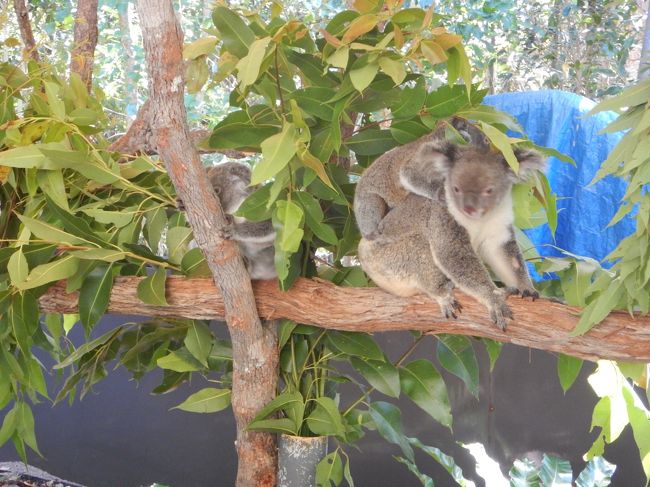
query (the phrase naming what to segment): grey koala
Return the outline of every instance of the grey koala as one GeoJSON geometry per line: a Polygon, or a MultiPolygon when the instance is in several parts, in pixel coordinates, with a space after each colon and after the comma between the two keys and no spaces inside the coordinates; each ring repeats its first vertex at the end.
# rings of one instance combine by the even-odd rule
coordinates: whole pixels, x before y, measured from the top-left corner
{"type": "Polygon", "coordinates": [[[225,162],[212,167],[208,171],[208,177],[220,200],[224,211],[232,222],[222,234],[223,238],[235,240],[239,246],[251,279],[272,279],[277,277],[274,262],[274,245],[275,233],[270,220],[254,222],[233,215],[242,203],[256,188],[250,186],[251,171],[248,165],[237,162],[225,162]]]}
{"type": "MultiPolygon", "coordinates": [[[[405,297],[423,292],[438,302],[445,317],[455,317],[461,309],[452,292],[454,285],[486,306],[494,323],[504,331],[512,313],[506,302],[507,295],[516,293],[536,299],[539,295],[534,288],[514,235],[511,190],[513,183],[531,178],[535,170],[544,170],[544,159],[538,152],[531,150],[516,150],[515,154],[521,165],[516,175],[509,167],[501,154],[482,146],[460,146],[444,141],[422,143],[416,156],[420,165],[425,159],[440,179],[429,188],[441,196],[437,198],[424,197],[412,192],[386,215],[382,222],[382,231],[370,239],[363,237],[358,248],[361,265],[377,285],[394,294],[405,297]],[[483,263],[487,264],[507,288],[496,288],[483,263]]],[[[428,173],[418,184],[428,184],[428,173]]]]}
{"type": "MultiPolygon", "coordinates": [[[[375,239],[382,230],[381,221],[387,213],[411,193],[417,194],[428,198],[438,198],[441,185],[441,174],[433,168],[429,159],[416,156],[424,145],[443,139],[444,135],[442,128],[412,142],[393,149],[379,157],[363,174],[357,185],[354,202],[355,217],[362,236],[367,239],[375,239]]],[[[454,118],[448,122],[469,144],[482,148],[487,149],[488,143],[481,131],[465,119],[454,118]]]]}

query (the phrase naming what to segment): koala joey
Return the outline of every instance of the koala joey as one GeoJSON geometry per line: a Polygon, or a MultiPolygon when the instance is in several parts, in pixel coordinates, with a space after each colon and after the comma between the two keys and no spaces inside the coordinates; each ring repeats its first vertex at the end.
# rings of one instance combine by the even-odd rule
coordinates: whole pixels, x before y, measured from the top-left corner
{"type": "MultiPolygon", "coordinates": [[[[457,287],[486,306],[494,323],[504,331],[512,313],[506,302],[507,295],[516,293],[536,299],[538,295],[534,288],[514,235],[511,190],[513,183],[528,179],[535,171],[544,169],[544,159],[538,152],[531,150],[514,150],[520,165],[517,175],[512,171],[501,154],[483,146],[460,146],[444,141],[429,141],[421,145],[416,156],[418,165],[428,161],[428,165],[439,178],[439,198],[430,198],[411,192],[383,218],[382,231],[371,238],[363,237],[359,245],[359,258],[363,268],[377,285],[394,294],[404,296],[425,293],[438,302],[445,317],[455,317],[460,310],[459,304],[453,297],[452,288],[457,287]],[[496,288],[483,264],[486,263],[507,288],[496,288]]],[[[421,179],[414,180],[416,184],[427,183],[432,176],[428,173],[421,179]]]]}
{"type": "Polygon", "coordinates": [[[251,171],[248,165],[237,162],[225,162],[212,167],[208,171],[208,177],[220,200],[224,211],[229,217],[231,224],[227,227],[222,236],[224,238],[235,240],[239,246],[251,279],[271,279],[277,277],[274,264],[274,245],[275,233],[270,220],[254,222],[233,215],[242,203],[256,189],[250,186],[251,171]]]}
{"type": "MultiPolygon", "coordinates": [[[[440,129],[432,133],[405,145],[395,148],[378,158],[363,174],[357,185],[354,202],[354,210],[358,226],[363,237],[367,239],[373,239],[381,232],[382,218],[411,192],[429,198],[438,198],[441,187],[441,177],[439,172],[434,170],[428,158],[416,157],[422,147],[427,144],[443,138],[442,130],[440,129]]],[[[475,126],[463,119],[453,118],[449,123],[470,144],[484,149],[488,147],[485,137],[475,126]]]]}

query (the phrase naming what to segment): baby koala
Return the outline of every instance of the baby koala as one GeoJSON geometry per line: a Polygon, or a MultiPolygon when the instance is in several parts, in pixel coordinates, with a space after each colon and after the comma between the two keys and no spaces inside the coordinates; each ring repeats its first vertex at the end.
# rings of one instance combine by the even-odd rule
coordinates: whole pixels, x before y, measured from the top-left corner
{"type": "Polygon", "coordinates": [[[420,146],[412,164],[427,168],[426,174],[414,183],[429,187],[438,197],[421,196],[412,191],[381,220],[381,232],[377,231],[369,238],[364,234],[359,246],[359,258],[363,268],[378,286],[396,295],[403,296],[425,293],[438,302],[445,317],[455,317],[461,308],[451,292],[455,285],[488,308],[492,321],[504,331],[512,313],[506,302],[507,295],[516,293],[536,299],[538,295],[534,288],[514,235],[511,191],[513,183],[530,178],[536,170],[544,170],[544,159],[538,152],[531,150],[514,150],[521,167],[516,175],[501,154],[481,145],[460,146],[446,141],[424,141],[420,146]],[[496,288],[483,263],[487,265],[508,288],[496,288]]]}
{"type": "MultiPolygon", "coordinates": [[[[361,235],[367,239],[374,239],[381,231],[381,221],[388,212],[406,198],[409,192],[430,198],[440,198],[441,176],[427,157],[417,157],[424,145],[444,139],[444,130],[441,128],[433,132],[407,144],[393,149],[379,157],[370,167],[365,170],[356,187],[354,203],[354,212],[361,235]]],[[[460,118],[453,118],[448,122],[469,144],[484,149],[488,148],[487,140],[482,132],[468,121],[460,118]]]]}
{"type": "Polygon", "coordinates": [[[248,165],[237,162],[225,162],[212,167],[208,171],[208,177],[221,202],[224,211],[232,222],[222,235],[223,238],[235,240],[239,246],[251,279],[272,279],[277,277],[274,262],[274,245],[275,233],[270,220],[253,222],[241,217],[233,216],[242,203],[256,188],[250,186],[251,171],[248,165]]]}

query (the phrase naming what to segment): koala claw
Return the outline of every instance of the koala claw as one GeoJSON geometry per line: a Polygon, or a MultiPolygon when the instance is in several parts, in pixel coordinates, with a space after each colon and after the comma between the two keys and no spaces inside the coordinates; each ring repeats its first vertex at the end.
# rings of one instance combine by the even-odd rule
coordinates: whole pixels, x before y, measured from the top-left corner
{"type": "Polygon", "coordinates": [[[529,289],[525,289],[521,290],[521,296],[522,298],[531,297],[532,301],[534,301],[539,298],[539,293],[535,290],[531,288],[529,289]]]}
{"type": "Polygon", "coordinates": [[[234,229],[232,225],[228,224],[220,229],[218,233],[219,237],[224,240],[232,240],[234,235],[234,229]]]}
{"type": "Polygon", "coordinates": [[[453,296],[449,296],[438,301],[443,315],[447,319],[451,318],[456,319],[462,310],[462,306],[453,296]]]}
{"type": "Polygon", "coordinates": [[[495,303],[490,310],[490,316],[492,320],[502,331],[506,331],[508,319],[509,320],[513,319],[513,314],[509,306],[504,302],[499,303],[495,303]]]}

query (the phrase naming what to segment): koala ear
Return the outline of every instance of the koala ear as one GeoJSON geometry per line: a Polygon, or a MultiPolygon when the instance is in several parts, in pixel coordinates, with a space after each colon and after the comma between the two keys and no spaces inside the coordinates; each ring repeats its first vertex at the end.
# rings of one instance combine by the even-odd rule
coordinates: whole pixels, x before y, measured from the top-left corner
{"type": "Polygon", "coordinates": [[[243,180],[249,185],[251,178],[251,171],[250,167],[246,164],[238,162],[230,161],[232,162],[223,163],[228,165],[228,171],[232,174],[238,177],[243,180]]]}
{"type": "Polygon", "coordinates": [[[532,149],[515,149],[514,153],[520,164],[519,171],[515,178],[515,182],[522,182],[530,179],[534,175],[535,171],[544,171],[546,167],[546,158],[539,152],[532,149]]]}
{"type": "Polygon", "coordinates": [[[451,126],[458,131],[468,144],[487,150],[489,147],[489,143],[486,137],[476,124],[456,116],[451,119],[451,126]]]}
{"type": "Polygon", "coordinates": [[[457,156],[458,148],[455,144],[445,140],[436,140],[438,141],[429,142],[422,145],[417,156],[420,161],[431,165],[434,171],[442,175],[447,173],[451,168],[457,156]]]}

